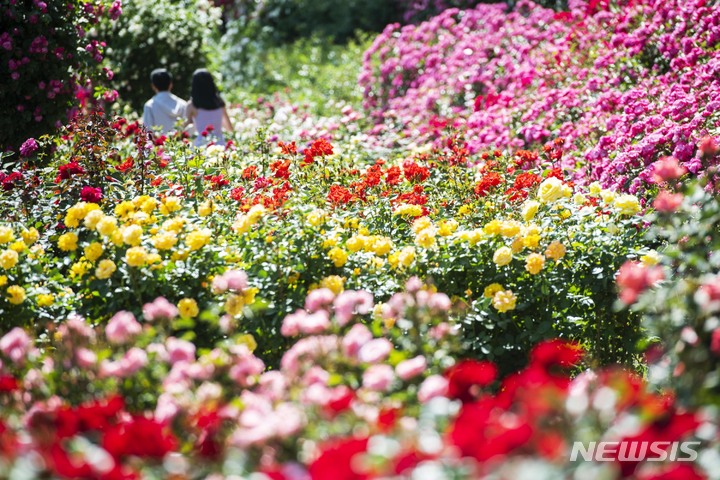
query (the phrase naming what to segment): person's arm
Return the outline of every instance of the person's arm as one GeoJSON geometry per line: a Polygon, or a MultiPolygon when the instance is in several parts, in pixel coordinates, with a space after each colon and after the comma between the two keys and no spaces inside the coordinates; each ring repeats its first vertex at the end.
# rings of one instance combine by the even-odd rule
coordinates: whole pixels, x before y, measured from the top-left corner
{"type": "Polygon", "coordinates": [[[227,111],[227,107],[223,107],[223,116],[222,120],[223,124],[223,129],[228,131],[230,132],[234,131],[234,128],[231,121],[227,111]]]}
{"type": "Polygon", "coordinates": [[[184,126],[187,127],[192,124],[193,124],[195,118],[197,114],[197,112],[193,104],[189,102],[186,107],[186,121],[184,126]]]}

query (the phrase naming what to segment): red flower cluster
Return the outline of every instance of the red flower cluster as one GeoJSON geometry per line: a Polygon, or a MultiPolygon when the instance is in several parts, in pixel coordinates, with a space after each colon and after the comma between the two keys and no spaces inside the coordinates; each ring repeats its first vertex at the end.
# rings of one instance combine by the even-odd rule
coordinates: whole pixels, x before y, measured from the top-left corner
{"type": "Polygon", "coordinates": [[[89,186],[84,186],[81,191],[80,197],[82,201],[89,203],[100,203],[103,197],[103,194],[101,188],[89,186]]]}
{"type": "Polygon", "coordinates": [[[351,192],[346,188],[342,186],[338,185],[331,185],[327,198],[330,203],[336,206],[351,202],[353,200],[353,196],[351,192]]]}
{"type": "Polygon", "coordinates": [[[502,184],[503,180],[501,176],[496,172],[489,172],[484,175],[476,185],[474,189],[475,194],[479,197],[483,197],[487,195],[493,188],[502,184]]]}
{"type": "Polygon", "coordinates": [[[413,182],[421,182],[427,179],[430,175],[430,171],[427,167],[423,167],[419,165],[415,162],[407,158],[402,165],[404,174],[408,181],[413,182]]]}
{"type": "Polygon", "coordinates": [[[58,173],[55,180],[55,183],[59,183],[63,180],[67,180],[76,175],[80,175],[85,173],[85,171],[81,165],[77,161],[73,161],[66,164],[62,165],[58,167],[58,173]]]}
{"type": "Polygon", "coordinates": [[[17,186],[15,182],[23,178],[21,172],[12,172],[9,174],[5,174],[4,172],[0,172],[0,184],[2,184],[2,189],[5,191],[11,191],[17,186]]]}
{"type": "Polygon", "coordinates": [[[333,153],[333,148],[331,144],[326,140],[321,138],[322,139],[315,140],[309,147],[304,150],[304,158],[303,163],[307,165],[314,163],[315,158],[319,156],[332,155],[333,153]]]}

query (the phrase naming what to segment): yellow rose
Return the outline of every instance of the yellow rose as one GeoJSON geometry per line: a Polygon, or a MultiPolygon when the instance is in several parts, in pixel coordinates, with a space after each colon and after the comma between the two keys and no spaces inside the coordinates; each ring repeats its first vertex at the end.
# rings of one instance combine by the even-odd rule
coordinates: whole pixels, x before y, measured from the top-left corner
{"type": "Polygon", "coordinates": [[[20,286],[16,285],[11,285],[13,286],[8,287],[6,291],[9,296],[8,300],[11,304],[18,305],[24,302],[26,298],[26,293],[24,288],[20,286]]]}
{"type": "Polygon", "coordinates": [[[601,185],[597,182],[592,182],[589,186],[589,193],[594,196],[596,196],[600,194],[602,190],[601,185]]]}
{"type": "Polygon", "coordinates": [[[242,311],[244,307],[245,303],[243,298],[239,295],[234,294],[230,294],[227,299],[224,307],[227,314],[234,316],[239,315],[242,311]]]}
{"type": "Polygon", "coordinates": [[[513,221],[507,221],[501,223],[500,230],[500,234],[505,237],[513,237],[517,235],[520,231],[520,223],[513,221]]]}
{"type": "Polygon", "coordinates": [[[526,263],[525,268],[530,274],[535,275],[539,273],[543,269],[545,261],[545,257],[542,255],[537,253],[533,253],[528,255],[526,259],[526,263]]]}
{"type": "Polygon", "coordinates": [[[160,212],[164,215],[180,210],[182,206],[179,198],[174,196],[166,197],[160,208],[160,212]]]}
{"type": "Polygon", "coordinates": [[[309,213],[306,218],[309,224],[315,227],[319,226],[323,224],[327,215],[325,211],[321,209],[316,209],[309,213]]]}
{"type": "Polygon", "coordinates": [[[381,237],[377,236],[379,237],[375,237],[371,245],[372,252],[379,256],[387,255],[392,249],[392,242],[389,238],[385,237],[381,237]]]}
{"type": "Polygon", "coordinates": [[[126,219],[130,214],[135,212],[135,206],[132,202],[128,201],[124,201],[115,206],[114,214],[121,219],[126,219]]]}
{"type": "Polygon", "coordinates": [[[361,236],[353,236],[347,240],[346,244],[346,248],[351,252],[356,252],[362,250],[365,246],[365,237],[361,236]]]}
{"type": "Polygon", "coordinates": [[[393,215],[405,216],[412,217],[418,217],[422,215],[422,208],[417,205],[406,204],[402,204],[397,206],[395,210],[393,211],[393,215]]]}
{"type": "Polygon", "coordinates": [[[97,267],[95,271],[95,275],[97,278],[102,280],[110,278],[116,270],[116,265],[112,260],[108,259],[104,259],[99,262],[97,267]]]}
{"type": "Polygon", "coordinates": [[[6,226],[0,226],[0,244],[5,244],[10,242],[15,239],[13,230],[10,227],[6,226]]]}
{"type": "Polygon", "coordinates": [[[255,302],[255,298],[257,294],[259,291],[259,289],[255,287],[251,287],[246,289],[243,291],[243,299],[246,305],[251,305],[255,302]]]}
{"type": "Polygon", "coordinates": [[[496,250],[493,256],[493,261],[496,265],[501,267],[509,264],[512,260],[512,251],[508,246],[503,246],[496,250]]]}
{"type": "Polygon", "coordinates": [[[84,219],[88,211],[87,207],[87,203],[83,202],[79,202],[71,207],[67,211],[64,219],[64,223],[67,227],[74,228],[78,227],[80,221],[84,219]]]}
{"type": "Polygon", "coordinates": [[[412,224],[412,231],[416,234],[423,230],[432,226],[432,221],[427,216],[423,216],[415,219],[412,224]]]}
{"type": "Polygon", "coordinates": [[[122,231],[123,242],[128,245],[133,246],[137,246],[141,244],[143,231],[139,225],[131,225],[123,228],[122,231]]]}
{"type": "Polygon", "coordinates": [[[153,237],[152,240],[153,245],[159,250],[169,250],[176,245],[177,241],[178,241],[177,236],[174,232],[170,231],[171,232],[164,232],[160,234],[153,237]]]}
{"type": "Polygon", "coordinates": [[[407,246],[400,251],[398,255],[398,261],[400,265],[407,268],[412,264],[415,259],[416,253],[415,249],[411,246],[407,246]]]}
{"type": "Polygon", "coordinates": [[[19,257],[17,252],[13,250],[7,250],[3,251],[0,255],[0,265],[4,270],[8,270],[14,267],[18,262],[19,257]]]}
{"type": "Polygon", "coordinates": [[[525,242],[523,237],[519,236],[514,239],[510,246],[513,253],[513,254],[520,253],[525,247],[525,242]]]}
{"type": "Polygon", "coordinates": [[[140,267],[144,266],[147,260],[147,252],[144,247],[132,247],[126,251],[125,260],[127,264],[133,267],[140,267]]]}
{"type": "Polygon", "coordinates": [[[90,262],[94,262],[102,255],[104,250],[102,244],[98,242],[93,242],[86,247],[85,247],[84,251],[84,255],[90,262]]]}
{"type": "Polygon", "coordinates": [[[536,215],[538,211],[540,206],[539,202],[531,200],[524,203],[521,213],[524,220],[529,221],[533,219],[536,215]]]}
{"type": "Polygon", "coordinates": [[[78,236],[73,232],[69,232],[60,236],[58,240],[58,246],[61,250],[66,251],[73,251],[77,249],[78,236]]]}
{"type": "Polygon", "coordinates": [[[39,294],[36,298],[36,304],[40,307],[47,307],[51,306],[54,302],[54,296],[50,294],[39,294]]]}
{"type": "Polygon", "coordinates": [[[470,205],[464,205],[460,207],[458,211],[458,215],[463,216],[472,213],[473,209],[474,208],[470,205]]]}
{"type": "Polygon", "coordinates": [[[585,196],[581,193],[576,193],[573,197],[573,202],[577,205],[583,205],[585,204],[587,200],[585,196]]]}
{"type": "Polygon", "coordinates": [[[200,249],[209,243],[211,238],[212,232],[208,229],[202,229],[193,231],[188,234],[185,239],[185,243],[191,251],[195,251],[200,249]]]}
{"type": "Polygon", "coordinates": [[[614,201],[614,206],[620,209],[620,213],[623,215],[627,215],[629,216],[637,214],[641,209],[641,207],[638,198],[633,195],[627,194],[618,196],[614,201]]]}
{"type": "Polygon", "coordinates": [[[496,235],[500,234],[502,226],[502,222],[498,220],[492,220],[483,227],[483,232],[487,235],[496,235]]]}
{"type": "Polygon", "coordinates": [[[641,262],[648,266],[654,266],[658,264],[660,260],[660,257],[657,251],[651,249],[648,253],[640,257],[641,262]]]}
{"type": "Polygon", "coordinates": [[[160,255],[156,253],[152,253],[147,256],[146,262],[148,265],[152,265],[158,263],[162,261],[162,259],[160,255]]]}
{"type": "Polygon", "coordinates": [[[212,202],[208,200],[199,205],[198,210],[198,215],[202,217],[204,217],[208,216],[212,213],[213,209],[212,202]]]}
{"type": "Polygon", "coordinates": [[[434,228],[427,228],[417,233],[415,240],[415,244],[421,247],[426,248],[430,248],[435,245],[435,240],[436,232],[434,228]]]}
{"type": "Polygon", "coordinates": [[[6,285],[8,281],[8,277],[5,275],[0,275],[0,286],[4,286],[6,285]]]}
{"type": "Polygon", "coordinates": [[[339,295],[344,289],[345,278],[335,275],[331,275],[322,279],[319,286],[322,288],[327,288],[331,290],[335,295],[339,295]]]}
{"type": "Polygon", "coordinates": [[[449,236],[456,231],[459,225],[457,221],[453,219],[447,220],[441,220],[438,224],[438,234],[444,237],[449,236]]]}
{"type": "Polygon", "coordinates": [[[609,205],[613,203],[617,194],[613,191],[609,190],[602,190],[600,193],[601,199],[602,197],[603,202],[609,205]]]}
{"type": "Polygon", "coordinates": [[[97,223],[95,228],[102,236],[106,237],[110,237],[117,229],[117,218],[110,216],[103,216],[97,223]]]}
{"type": "MultiPolygon", "coordinates": [[[[21,236],[23,240],[27,245],[31,245],[36,242],[39,238],[39,234],[38,230],[34,227],[22,232],[21,236]]],[[[0,244],[7,242],[0,241],[0,244]]]]}
{"type": "Polygon", "coordinates": [[[70,275],[72,279],[77,277],[81,278],[88,272],[91,267],[90,263],[86,261],[78,261],[71,266],[70,271],[70,275]]]}
{"type": "Polygon", "coordinates": [[[541,203],[551,203],[563,197],[565,193],[563,187],[563,183],[559,178],[551,177],[544,180],[540,185],[537,194],[541,203]]]}
{"type": "Polygon", "coordinates": [[[540,235],[535,234],[531,234],[526,236],[523,238],[523,243],[526,248],[533,249],[537,247],[541,239],[540,235]]]}
{"type": "Polygon", "coordinates": [[[336,247],[330,250],[327,255],[330,260],[334,263],[335,267],[341,267],[345,265],[349,256],[346,251],[340,248],[336,247]]]}
{"type": "Polygon", "coordinates": [[[181,217],[176,217],[171,219],[165,220],[162,225],[162,226],[165,231],[171,231],[177,233],[181,231],[185,223],[185,219],[181,217]]]}
{"type": "Polygon", "coordinates": [[[496,293],[505,290],[503,286],[497,283],[493,283],[484,288],[483,296],[486,298],[493,298],[496,293]]]}
{"type": "Polygon", "coordinates": [[[328,248],[334,247],[338,244],[339,240],[338,234],[337,233],[333,233],[333,234],[323,240],[323,248],[327,249],[328,248]]]}
{"type": "Polygon", "coordinates": [[[21,240],[19,240],[12,243],[9,248],[14,251],[18,253],[20,253],[27,249],[27,245],[21,240]]]}
{"type": "Polygon", "coordinates": [[[546,256],[556,261],[565,256],[566,252],[566,247],[561,243],[557,241],[552,241],[548,246],[545,252],[546,256]]]}
{"type": "Polygon", "coordinates": [[[515,309],[517,297],[513,293],[511,290],[505,290],[496,292],[492,300],[492,305],[501,313],[503,313],[515,309]]]}
{"type": "Polygon", "coordinates": [[[196,317],[199,313],[199,309],[197,303],[194,299],[188,298],[183,298],[177,305],[180,316],[184,318],[192,318],[196,317]]]}
{"type": "Polygon", "coordinates": [[[267,209],[263,205],[257,204],[250,208],[247,215],[248,215],[253,224],[257,222],[266,212],[267,214],[267,209]]]}

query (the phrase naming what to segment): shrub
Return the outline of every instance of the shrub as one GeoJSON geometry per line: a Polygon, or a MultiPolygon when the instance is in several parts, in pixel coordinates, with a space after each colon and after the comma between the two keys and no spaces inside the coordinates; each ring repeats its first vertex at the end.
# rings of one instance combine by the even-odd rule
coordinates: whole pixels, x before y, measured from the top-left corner
{"type": "Polygon", "coordinates": [[[219,21],[219,10],[209,7],[204,0],[185,0],[178,2],[167,0],[134,0],[125,6],[123,16],[105,32],[108,39],[107,58],[109,66],[116,70],[115,83],[121,99],[127,102],[136,110],[142,110],[143,103],[154,95],[150,81],[150,72],[156,68],[167,68],[173,76],[173,92],[184,98],[189,97],[192,74],[195,69],[207,67],[209,63],[208,44],[216,38],[219,21]]]}
{"type": "Polygon", "coordinates": [[[0,79],[0,107],[4,113],[0,122],[0,150],[15,150],[29,137],[37,137],[50,132],[71,117],[76,108],[86,103],[88,99],[88,81],[97,85],[103,75],[112,78],[112,72],[100,68],[105,43],[90,35],[90,31],[104,15],[115,20],[121,12],[120,1],[98,0],[87,2],[78,0],[66,1],[34,1],[4,2],[0,10],[0,62],[5,72],[0,79]]]}

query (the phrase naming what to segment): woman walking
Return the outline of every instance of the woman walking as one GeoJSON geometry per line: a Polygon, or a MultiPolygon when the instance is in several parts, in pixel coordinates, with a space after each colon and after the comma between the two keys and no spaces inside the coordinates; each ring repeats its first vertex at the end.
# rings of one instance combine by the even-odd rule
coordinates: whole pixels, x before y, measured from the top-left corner
{"type": "Polygon", "coordinates": [[[191,97],[186,110],[188,124],[193,123],[198,134],[194,144],[199,147],[205,145],[213,137],[218,144],[225,144],[224,131],[233,131],[233,126],[228,115],[225,103],[220,96],[212,75],[207,69],[198,69],[193,74],[191,90],[191,97]]]}

